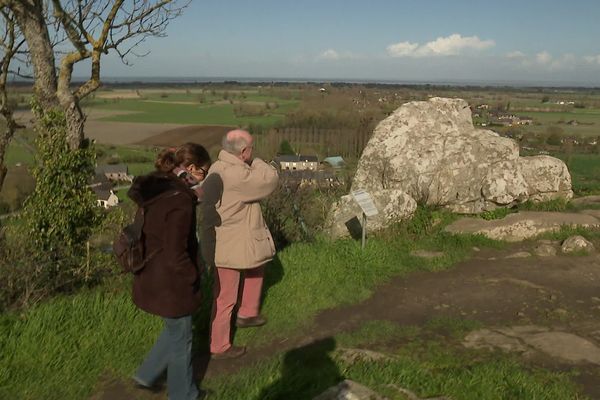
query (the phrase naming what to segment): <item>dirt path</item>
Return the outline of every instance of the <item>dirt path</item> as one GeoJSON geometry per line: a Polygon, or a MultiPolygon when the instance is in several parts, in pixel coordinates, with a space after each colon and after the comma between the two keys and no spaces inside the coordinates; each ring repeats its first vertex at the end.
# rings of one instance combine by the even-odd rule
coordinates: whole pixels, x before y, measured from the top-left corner
{"type": "MultiPolygon", "coordinates": [[[[598,254],[583,256],[560,256],[544,258],[505,258],[521,250],[528,250],[531,244],[518,244],[502,251],[488,250],[476,253],[473,258],[459,264],[450,270],[436,273],[416,273],[404,278],[397,278],[379,287],[371,298],[359,304],[328,310],[317,316],[312,332],[302,337],[287,338],[250,351],[242,359],[225,361],[210,361],[205,357],[198,360],[199,376],[208,377],[226,373],[230,374],[261,359],[305,345],[317,340],[355,329],[368,320],[389,320],[400,324],[421,326],[434,317],[452,317],[476,320],[491,328],[535,325],[570,333],[600,346],[600,258],[598,254]]],[[[578,367],[584,372],[575,378],[590,398],[600,399],[600,366],[589,364],[578,367]]],[[[574,364],[563,359],[538,356],[523,361],[556,370],[568,369],[574,364]]],[[[126,384],[113,381],[104,385],[105,393],[94,399],[118,399],[125,389],[126,384]]],[[[144,398],[163,398],[158,395],[144,398]]]]}

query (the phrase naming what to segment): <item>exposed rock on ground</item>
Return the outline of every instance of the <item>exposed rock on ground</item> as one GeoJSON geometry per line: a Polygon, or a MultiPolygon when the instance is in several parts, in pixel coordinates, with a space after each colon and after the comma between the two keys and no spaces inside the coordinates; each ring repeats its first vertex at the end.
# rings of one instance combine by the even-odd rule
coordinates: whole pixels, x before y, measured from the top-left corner
{"type": "Polygon", "coordinates": [[[563,253],[571,253],[579,251],[583,251],[590,252],[594,251],[594,245],[582,236],[573,236],[566,239],[563,243],[561,249],[563,253]]]}
{"type": "Polygon", "coordinates": [[[540,244],[534,248],[534,254],[540,257],[549,257],[554,256],[558,253],[557,252],[556,248],[550,244],[542,243],[540,244]]]}
{"type": "MultiPolygon", "coordinates": [[[[413,215],[415,202],[431,205],[440,205],[460,213],[476,213],[529,200],[536,201],[572,197],[571,178],[566,165],[560,160],[548,156],[520,157],[518,144],[511,139],[501,137],[493,131],[474,128],[470,109],[466,101],[459,99],[433,98],[428,101],[409,102],[403,105],[377,126],[360,159],[352,189],[364,189],[377,199],[382,191],[396,190],[393,197],[403,199],[396,204],[378,209],[382,215],[374,225],[376,229],[394,219],[413,215]]],[[[348,208],[348,199],[343,199],[340,205],[333,209],[330,218],[333,236],[339,236],[344,233],[345,224],[354,211],[348,208]]]]}
{"type": "Polygon", "coordinates": [[[506,258],[510,259],[511,258],[527,258],[532,256],[532,254],[526,251],[520,251],[507,256],[506,258]]]}
{"type": "Polygon", "coordinates": [[[432,259],[442,257],[446,254],[445,253],[440,251],[417,250],[416,250],[412,252],[411,253],[412,256],[424,258],[428,259],[432,259]]]}
{"type": "Polygon", "coordinates": [[[483,329],[469,333],[462,344],[469,348],[487,348],[492,349],[496,348],[511,352],[518,352],[529,357],[537,352],[541,352],[552,357],[557,358],[569,363],[589,363],[600,365],[600,348],[590,341],[571,333],[551,330],[547,328],[536,326],[517,326],[512,327],[493,329],[483,329]]]}
{"type": "Polygon", "coordinates": [[[446,231],[453,233],[481,234],[493,239],[514,242],[523,240],[534,237],[545,232],[551,232],[560,230],[562,226],[568,226],[591,227],[600,226],[600,220],[592,216],[583,214],[573,213],[543,212],[518,212],[520,213],[511,214],[502,219],[494,220],[485,220],[478,218],[463,218],[458,220],[446,227],[446,231]]]}
{"type": "Polygon", "coordinates": [[[594,205],[600,205],[600,197],[599,195],[596,195],[592,196],[586,196],[573,199],[571,201],[572,204],[577,206],[594,205]]]}
{"type": "Polygon", "coordinates": [[[313,400],[386,400],[386,398],[378,394],[370,389],[351,380],[345,380],[336,386],[330,388],[323,393],[315,397],[313,400]]]}
{"type": "MultiPolygon", "coordinates": [[[[367,221],[367,231],[380,229],[395,221],[400,221],[411,217],[414,213],[417,207],[415,200],[404,192],[400,190],[392,189],[388,190],[380,190],[374,193],[370,193],[374,203],[380,213],[373,217],[369,217],[367,221]]],[[[341,198],[330,213],[330,232],[335,238],[349,234],[354,237],[360,237],[362,230],[362,211],[351,195],[346,195],[341,198]]]]}
{"type": "Polygon", "coordinates": [[[343,361],[348,364],[354,364],[359,361],[374,362],[389,360],[390,356],[377,352],[371,350],[361,349],[345,348],[341,348],[335,351],[337,357],[343,361]]]}

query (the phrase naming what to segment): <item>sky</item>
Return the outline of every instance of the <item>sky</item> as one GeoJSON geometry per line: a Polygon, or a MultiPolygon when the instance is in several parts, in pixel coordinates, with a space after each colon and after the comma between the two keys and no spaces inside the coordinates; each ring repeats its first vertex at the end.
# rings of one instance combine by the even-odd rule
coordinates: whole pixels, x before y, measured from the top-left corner
{"type": "MultiPolygon", "coordinates": [[[[600,1],[596,0],[493,0],[294,0],[193,0],[180,18],[171,22],[164,38],[151,38],[141,48],[151,52],[146,57],[129,59],[133,66],[123,65],[117,57],[107,55],[102,67],[102,78],[113,77],[226,77],[270,79],[359,80],[418,82],[530,83],[588,85],[600,86],[600,1]]],[[[84,68],[76,70],[78,76],[85,76],[84,68]]]]}

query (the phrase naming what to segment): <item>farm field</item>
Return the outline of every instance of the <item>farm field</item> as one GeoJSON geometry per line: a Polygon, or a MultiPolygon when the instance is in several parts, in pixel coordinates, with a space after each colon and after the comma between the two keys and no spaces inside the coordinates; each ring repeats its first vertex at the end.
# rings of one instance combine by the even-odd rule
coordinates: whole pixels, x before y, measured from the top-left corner
{"type": "Polygon", "coordinates": [[[89,110],[111,110],[128,111],[128,114],[111,115],[101,119],[105,121],[147,123],[165,123],[207,125],[231,125],[238,126],[252,124],[271,126],[275,123],[281,121],[287,113],[298,106],[299,101],[261,94],[257,90],[219,91],[210,91],[155,90],[149,91],[137,92],[137,98],[127,91],[121,99],[118,93],[99,93],[96,98],[85,103],[89,110]],[[107,101],[105,96],[113,94],[111,100],[107,101]],[[244,109],[252,109],[250,112],[244,109]],[[258,115],[248,115],[253,113],[258,115]]]}

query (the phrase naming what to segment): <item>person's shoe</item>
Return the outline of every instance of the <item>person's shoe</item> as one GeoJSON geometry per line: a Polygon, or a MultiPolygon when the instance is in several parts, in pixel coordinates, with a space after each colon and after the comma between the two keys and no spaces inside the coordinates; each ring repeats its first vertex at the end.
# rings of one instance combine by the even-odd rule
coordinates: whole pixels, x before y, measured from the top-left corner
{"type": "Polygon", "coordinates": [[[265,317],[258,315],[259,316],[244,318],[245,317],[240,317],[238,316],[236,321],[236,325],[238,328],[257,327],[264,325],[267,321],[265,317]]]}
{"type": "Polygon", "coordinates": [[[162,391],[162,387],[159,385],[150,385],[143,381],[135,375],[131,377],[133,379],[135,388],[140,390],[149,391],[153,393],[159,393],[162,391]]]}
{"type": "Polygon", "coordinates": [[[211,356],[213,359],[218,360],[227,359],[231,359],[240,357],[245,354],[246,350],[246,346],[233,346],[233,344],[230,348],[223,352],[219,353],[212,353],[211,356]]]}

